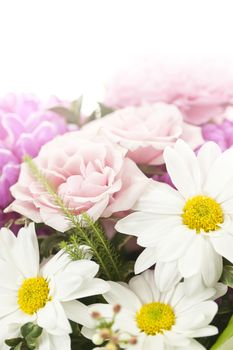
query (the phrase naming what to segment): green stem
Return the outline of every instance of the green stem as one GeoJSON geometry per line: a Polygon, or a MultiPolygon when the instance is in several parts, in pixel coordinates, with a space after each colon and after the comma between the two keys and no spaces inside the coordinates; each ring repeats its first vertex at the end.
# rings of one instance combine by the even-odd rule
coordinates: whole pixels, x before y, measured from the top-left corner
{"type": "Polygon", "coordinates": [[[108,256],[109,260],[110,260],[115,271],[116,276],[119,278],[120,278],[119,270],[115,261],[112,256],[110,249],[109,251],[108,243],[110,242],[106,241],[106,240],[102,233],[102,232],[99,231],[93,223],[89,216],[84,214],[84,218],[88,224],[89,224],[96,236],[99,240],[106,253],[108,256]]]}

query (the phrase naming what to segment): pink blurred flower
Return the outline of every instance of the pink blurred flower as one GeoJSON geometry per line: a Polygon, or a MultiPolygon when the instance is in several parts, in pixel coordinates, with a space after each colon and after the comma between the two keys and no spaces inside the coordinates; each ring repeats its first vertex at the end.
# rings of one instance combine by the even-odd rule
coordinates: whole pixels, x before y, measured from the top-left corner
{"type": "Polygon", "coordinates": [[[209,62],[200,64],[162,64],[153,58],[137,62],[129,67],[117,73],[113,79],[108,83],[105,101],[106,105],[116,108],[120,108],[128,106],[137,106],[144,103],[165,102],[175,104],[182,112],[186,121],[196,125],[202,124],[210,120],[221,121],[223,117],[223,113],[226,107],[233,102],[233,74],[232,70],[217,66],[209,62]]]}
{"type": "Polygon", "coordinates": [[[55,99],[51,100],[48,105],[44,105],[33,96],[8,94],[5,98],[0,99],[0,194],[0,208],[4,209],[12,200],[9,188],[17,181],[19,172],[19,166],[24,155],[28,154],[33,157],[37,155],[42,145],[49,141],[57,135],[62,134],[68,130],[65,120],[60,116],[52,112],[47,110],[47,108],[61,102],[55,99]]]}
{"type": "MultiPolygon", "coordinates": [[[[39,154],[34,160],[36,165],[52,185],[65,204],[74,214],[78,215],[83,212],[87,212],[95,221],[100,217],[110,217],[113,213],[130,209],[141,194],[148,181],[147,177],[139,170],[133,161],[125,157],[126,150],[106,139],[99,134],[89,139],[80,132],[72,132],[56,138],[52,141],[43,146],[39,154]]],[[[65,231],[71,227],[71,223],[67,220],[59,206],[55,204],[53,199],[50,194],[46,193],[42,185],[37,182],[28,168],[27,164],[23,164],[21,170],[18,183],[11,188],[12,193],[16,200],[12,204],[8,210],[16,211],[38,223],[42,222],[60,231],[65,231]]]]}
{"type": "Polygon", "coordinates": [[[228,120],[224,120],[221,124],[217,124],[209,123],[203,126],[202,129],[203,136],[206,141],[213,141],[217,143],[223,151],[229,148],[233,145],[233,122],[228,120]]]}
{"type": "Polygon", "coordinates": [[[139,164],[158,165],[163,163],[163,151],[166,146],[170,146],[174,144],[178,138],[183,138],[194,148],[203,143],[203,139],[201,135],[201,128],[189,125],[183,122],[183,117],[177,107],[163,103],[157,103],[152,105],[146,105],[139,107],[128,107],[116,111],[102,118],[87,124],[82,130],[88,134],[102,128],[110,138],[120,145],[128,150],[127,156],[139,164]]]}

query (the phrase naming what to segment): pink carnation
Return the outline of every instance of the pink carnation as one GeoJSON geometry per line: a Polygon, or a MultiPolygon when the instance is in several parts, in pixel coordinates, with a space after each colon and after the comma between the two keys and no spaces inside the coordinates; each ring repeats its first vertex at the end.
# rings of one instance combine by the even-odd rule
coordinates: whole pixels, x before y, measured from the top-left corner
{"type": "Polygon", "coordinates": [[[226,107],[233,102],[233,72],[227,69],[209,63],[200,65],[196,63],[188,65],[175,65],[162,64],[153,59],[147,59],[142,62],[138,62],[119,72],[109,83],[107,87],[105,102],[108,106],[115,108],[120,108],[128,106],[137,106],[144,103],[165,102],[175,104],[182,112],[186,121],[196,125],[202,124],[210,120],[221,121],[223,116],[222,115],[226,107]]]}
{"type": "MultiPolygon", "coordinates": [[[[70,211],[77,215],[83,212],[87,212],[95,221],[100,217],[110,217],[113,213],[130,209],[141,194],[148,181],[147,177],[139,170],[133,161],[125,157],[126,150],[99,135],[95,135],[92,139],[88,139],[82,132],[72,132],[56,138],[52,141],[43,146],[39,154],[34,160],[35,163],[42,173],[47,178],[70,211]]],[[[12,210],[22,214],[38,223],[42,222],[60,231],[65,231],[71,227],[71,223],[66,218],[58,205],[56,205],[51,195],[47,193],[42,185],[36,181],[29,169],[27,164],[23,164],[21,170],[18,182],[11,189],[13,195],[15,200],[8,210],[12,210]]]]}
{"type": "Polygon", "coordinates": [[[128,107],[116,111],[102,118],[87,124],[83,129],[87,134],[93,132],[97,129],[103,129],[107,135],[117,143],[128,150],[127,156],[139,164],[158,165],[163,163],[163,151],[166,146],[170,146],[174,144],[178,138],[183,138],[194,148],[203,143],[200,127],[189,125],[183,122],[183,117],[177,107],[163,103],[158,103],[153,105],[145,105],[141,107],[128,107]]]}
{"type": "Polygon", "coordinates": [[[8,94],[6,97],[0,99],[0,195],[0,209],[5,209],[8,204],[13,200],[9,189],[18,179],[20,164],[24,155],[28,154],[33,157],[37,155],[42,145],[55,137],[56,135],[65,133],[68,129],[66,122],[62,117],[46,109],[55,105],[62,104],[59,100],[55,99],[51,100],[47,106],[43,104],[33,96],[8,94]]]}

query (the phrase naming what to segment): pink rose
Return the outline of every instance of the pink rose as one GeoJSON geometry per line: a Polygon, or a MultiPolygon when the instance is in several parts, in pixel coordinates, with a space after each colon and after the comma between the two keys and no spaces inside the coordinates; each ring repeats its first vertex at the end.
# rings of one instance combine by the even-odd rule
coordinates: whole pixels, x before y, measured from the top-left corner
{"type": "Polygon", "coordinates": [[[208,62],[202,62],[202,64],[195,62],[187,64],[182,63],[172,63],[163,64],[153,57],[134,62],[134,65],[127,67],[116,74],[114,78],[108,84],[106,93],[105,104],[114,108],[122,108],[128,106],[137,106],[147,102],[149,103],[160,102],[172,103],[178,107],[184,115],[184,119],[190,123],[197,125],[203,124],[209,121],[214,121],[221,122],[226,107],[233,103],[233,70],[230,65],[226,66],[220,66],[214,63],[208,62]]]}
{"type": "Polygon", "coordinates": [[[140,107],[128,107],[114,112],[102,118],[87,124],[82,130],[87,133],[95,132],[96,129],[103,129],[107,135],[117,143],[128,150],[127,156],[139,164],[158,165],[164,163],[163,158],[163,151],[166,146],[170,146],[174,144],[178,138],[184,138],[194,149],[204,142],[201,133],[201,128],[189,125],[183,122],[183,117],[177,107],[163,103],[157,103],[152,105],[147,105],[140,107]]]}
{"type": "MultiPolygon", "coordinates": [[[[35,163],[42,173],[48,180],[70,211],[77,215],[84,212],[88,213],[95,221],[100,217],[110,217],[113,213],[130,209],[134,204],[143,191],[148,181],[147,177],[141,172],[133,161],[125,157],[126,150],[97,134],[91,139],[79,132],[71,132],[56,138],[43,146],[39,154],[34,160],[35,163]]],[[[26,216],[37,223],[42,222],[60,231],[65,231],[71,227],[71,223],[66,218],[59,206],[55,203],[53,198],[35,178],[29,169],[27,164],[22,164],[18,182],[10,189],[15,200],[8,209],[8,211],[12,210],[26,216]]]]}

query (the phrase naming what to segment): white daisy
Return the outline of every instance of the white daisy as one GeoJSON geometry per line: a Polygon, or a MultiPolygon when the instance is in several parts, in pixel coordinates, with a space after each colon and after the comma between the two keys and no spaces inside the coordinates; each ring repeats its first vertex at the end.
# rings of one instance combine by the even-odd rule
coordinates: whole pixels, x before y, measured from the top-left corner
{"type": "MultiPolygon", "coordinates": [[[[131,334],[137,337],[137,344],[133,345],[127,344],[126,348],[132,350],[177,350],[181,349],[198,350],[205,348],[193,338],[213,335],[218,332],[216,327],[209,325],[217,311],[217,304],[213,301],[207,300],[213,296],[215,292],[215,288],[206,289],[192,297],[186,296],[184,290],[184,284],[180,283],[175,287],[164,293],[160,292],[156,284],[153,271],[147,270],[142,274],[132,278],[128,285],[124,283],[109,282],[111,287],[110,291],[104,294],[104,297],[109,304],[95,304],[90,306],[90,312],[97,311],[105,318],[111,320],[112,316],[113,305],[119,304],[123,307],[117,315],[113,330],[118,330],[124,334],[131,334]]],[[[83,327],[82,334],[91,340],[96,331],[95,328],[83,327]]]]}
{"type": "MultiPolygon", "coordinates": [[[[196,156],[184,141],[178,140],[173,149],[169,147],[165,149],[164,157],[168,173],[177,190],[166,184],[152,182],[133,208],[136,212],[117,222],[116,229],[120,232],[134,235],[138,237],[137,243],[146,248],[136,260],[135,272],[140,273],[158,261],[160,265],[156,267],[158,279],[162,278],[164,263],[168,263],[165,268],[170,271],[170,277],[175,273],[186,278],[190,278],[200,273],[206,286],[214,286],[222,273],[222,256],[233,263],[233,148],[221,153],[220,149],[215,143],[210,142],[203,145],[196,156]]],[[[167,281],[162,282],[164,286],[167,281]]]]}
{"type": "Polygon", "coordinates": [[[38,243],[33,223],[26,228],[22,228],[19,232],[17,238],[14,235],[10,230],[3,228],[0,232],[0,272],[1,276],[0,285],[0,326],[14,323],[23,324],[30,322],[34,322],[44,329],[48,335],[58,336],[62,336],[67,346],[61,349],[69,350],[67,339],[64,335],[68,335],[72,331],[68,319],[76,322],[82,325],[89,325],[91,320],[87,313],[87,307],[76,299],[98,294],[105,292],[109,289],[109,285],[104,281],[94,277],[97,273],[99,267],[95,262],[88,260],[71,261],[68,255],[61,251],[48,261],[45,265],[40,267],[39,262],[39,254],[38,243]]]}

